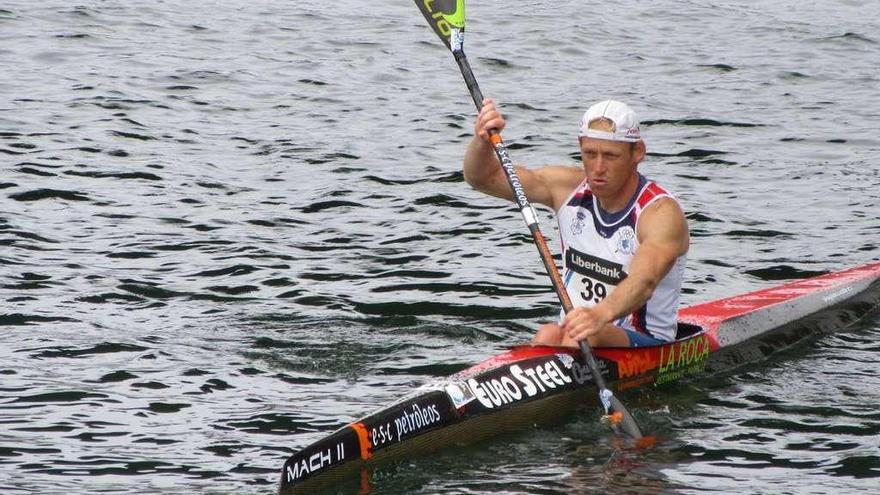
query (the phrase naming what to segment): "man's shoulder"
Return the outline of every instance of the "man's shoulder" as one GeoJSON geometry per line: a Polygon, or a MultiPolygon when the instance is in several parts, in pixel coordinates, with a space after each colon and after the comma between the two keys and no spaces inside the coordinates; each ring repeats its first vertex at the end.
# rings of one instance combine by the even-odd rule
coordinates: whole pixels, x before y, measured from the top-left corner
{"type": "Polygon", "coordinates": [[[669,198],[677,202],[675,195],[663,186],[656,182],[641,175],[642,184],[637,201],[640,208],[644,208],[654,202],[663,198],[669,198]]]}
{"type": "Polygon", "coordinates": [[[583,182],[585,175],[583,168],[574,166],[556,165],[546,165],[536,170],[542,182],[552,196],[552,205],[547,205],[557,210],[573,191],[579,185],[583,182]]]}
{"type": "Polygon", "coordinates": [[[573,187],[580,183],[585,176],[583,168],[578,166],[558,165],[545,165],[535,170],[546,180],[563,184],[572,184],[573,187]]]}
{"type": "Polygon", "coordinates": [[[651,240],[678,245],[679,256],[688,250],[689,242],[689,230],[686,217],[680,204],[670,193],[652,195],[650,201],[643,208],[639,216],[637,227],[637,234],[641,243],[651,240]]]}

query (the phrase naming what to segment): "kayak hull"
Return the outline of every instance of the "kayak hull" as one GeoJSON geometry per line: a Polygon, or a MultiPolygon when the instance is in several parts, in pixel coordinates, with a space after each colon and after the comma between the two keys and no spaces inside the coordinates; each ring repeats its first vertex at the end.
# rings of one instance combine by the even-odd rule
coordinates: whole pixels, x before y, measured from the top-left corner
{"type": "MultiPolygon", "coordinates": [[[[309,493],[345,480],[358,482],[357,472],[370,465],[405,456],[411,456],[452,445],[479,441],[506,432],[518,431],[565,418],[577,405],[596,400],[596,388],[578,350],[564,347],[520,345],[445,378],[428,383],[402,399],[336,431],[290,456],[281,471],[280,494],[309,493]]],[[[661,345],[636,348],[594,348],[594,353],[603,374],[614,391],[661,386],[707,373],[722,372],[759,361],[806,338],[844,328],[880,306],[880,262],[681,309],[677,340],[661,345]]]]}

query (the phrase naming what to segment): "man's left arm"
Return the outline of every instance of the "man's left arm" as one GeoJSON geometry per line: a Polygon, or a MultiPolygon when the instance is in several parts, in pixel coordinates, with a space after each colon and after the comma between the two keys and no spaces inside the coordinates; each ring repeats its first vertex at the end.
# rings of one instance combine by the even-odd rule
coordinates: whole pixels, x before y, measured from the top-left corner
{"type": "MultiPolygon", "coordinates": [[[[581,331],[573,331],[581,338],[599,331],[606,325],[639,309],[651,296],[653,292],[675,263],[677,258],[685,254],[689,246],[689,236],[686,220],[681,209],[674,200],[664,198],[657,201],[641,213],[638,226],[639,246],[630,265],[628,275],[612,292],[608,297],[587,312],[592,314],[591,322],[581,331]]],[[[563,323],[563,328],[568,324],[582,326],[567,318],[563,323]]],[[[582,318],[572,314],[572,320],[582,318]]]]}

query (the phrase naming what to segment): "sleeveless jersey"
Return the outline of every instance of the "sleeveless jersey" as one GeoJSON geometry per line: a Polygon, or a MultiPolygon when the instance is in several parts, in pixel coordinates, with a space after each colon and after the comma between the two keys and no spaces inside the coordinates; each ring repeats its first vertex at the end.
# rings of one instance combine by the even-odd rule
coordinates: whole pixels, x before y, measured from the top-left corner
{"type": "MultiPolygon", "coordinates": [[[[600,208],[585,179],[572,193],[557,213],[564,263],[563,280],[573,305],[592,307],[607,297],[626,276],[634,254],[639,246],[637,233],[639,216],[644,209],[660,198],[676,199],[660,186],[640,175],[639,187],[628,206],[618,213],[610,214],[600,208]]],[[[675,338],[677,327],[677,314],[686,256],[679,257],[645,304],[634,312],[613,322],[619,327],[643,333],[664,341],[669,341],[675,338]]]]}

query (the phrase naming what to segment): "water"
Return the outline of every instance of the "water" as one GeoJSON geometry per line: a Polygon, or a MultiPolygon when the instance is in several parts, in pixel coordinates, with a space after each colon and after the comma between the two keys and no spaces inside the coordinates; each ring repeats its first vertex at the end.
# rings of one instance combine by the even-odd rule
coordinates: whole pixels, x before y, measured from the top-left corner
{"type": "MultiPolygon", "coordinates": [[[[436,376],[449,374],[516,343],[556,312],[554,298],[518,214],[509,206],[468,189],[458,169],[475,113],[454,63],[410,2],[205,2],[169,1],[145,5],[86,0],[76,3],[11,1],[0,9],[0,493],[272,493],[288,454],[436,376]]],[[[880,195],[877,5],[873,2],[624,1],[597,5],[580,2],[469,2],[467,52],[485,94],[502,102],[513,160],[530,164],[576,163],[575,129],[588,104],[609,96],[627,101],[641,113],[650,155],[642,171],[677,193],[687,212],[693,237],[684,303],[699,302],[878,259],[880,195]]],[[[375,493],[876,493],[880,474],[880,317],[875,315],[848,330],[819,338],[775,359],[726,377],[627,398],[646,428],[664,438],[658,449],[635,457],[617,451],[589,408],[553,427],[389,467],[375,474],[375,493]]],[[[552,215],[542,212],[546,232],[556,247],[552,215]]]]}

